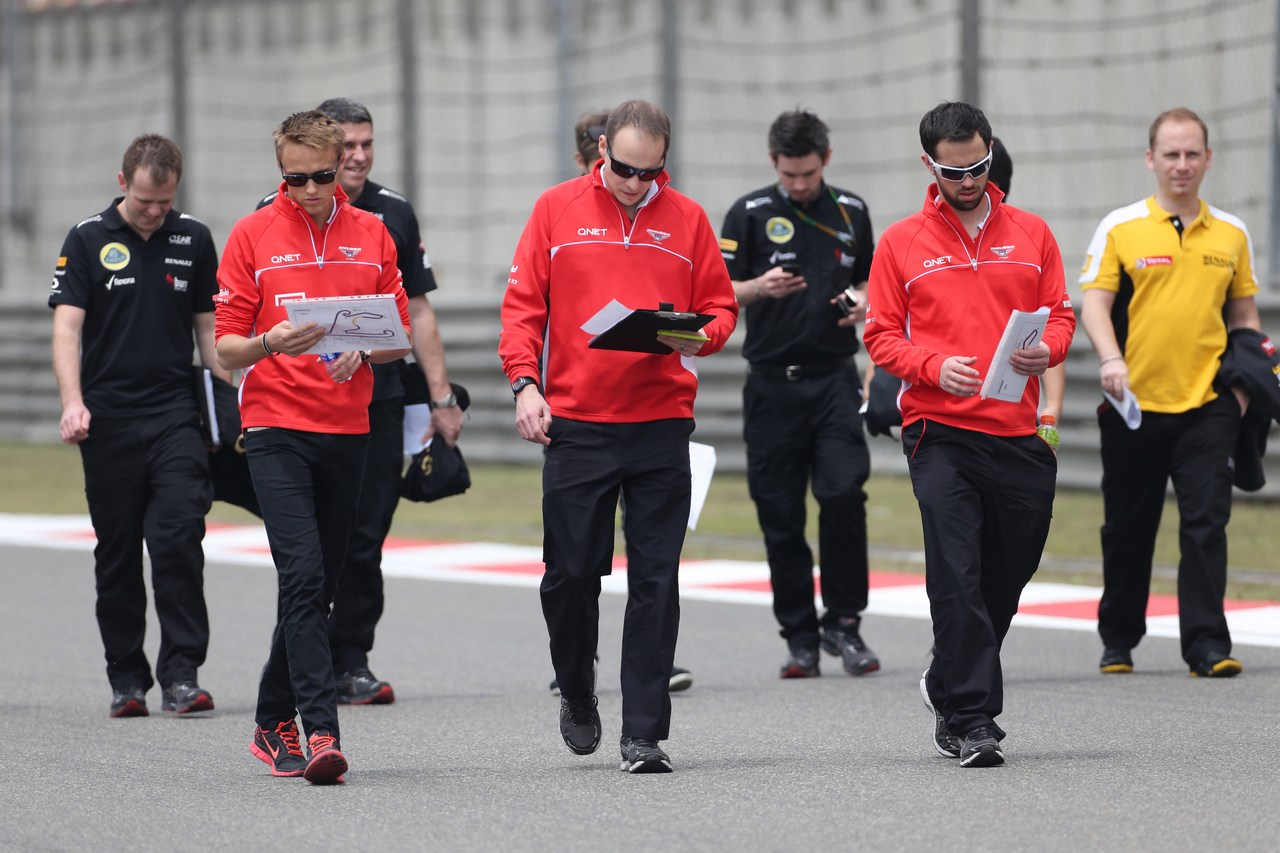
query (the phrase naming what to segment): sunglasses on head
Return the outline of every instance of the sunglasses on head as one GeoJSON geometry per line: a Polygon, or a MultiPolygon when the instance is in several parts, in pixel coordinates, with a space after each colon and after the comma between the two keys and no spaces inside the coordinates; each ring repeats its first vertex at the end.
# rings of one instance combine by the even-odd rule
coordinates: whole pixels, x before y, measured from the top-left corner
{"type": "Polygon", "coordinates": [[[624,179],[635,177],[642,181],[651,181],[660,175],[664,167],[663,163],[653,168],[643,169],[631,166],[616,159],[607,143],[606,148],[611,171],[616,175],[624,179]]]}
{"type": "Polygon", "coordinates": [[[337,169],[331,169],[308,173],[282,173],[282,178],[289,187],[305,187],[309,181],[313,181],[318,185],[325,185],[331,183],[336,179],[337,169]]]}
{"type": "Polygon", "coordinates": [[[993,152],[989,151],[986,157],[969,166],[957,167],[940,165],[926,154],[933,169],[938,177],[949,182],[959,183],[965,179],[966,175],[970,176],[976,180],[988,172],[992,162],[993,152]]]}
{"type": "Polygon", "coordinates": [[[580,135],[580,139],[584,141],[597,139],[605,133],[605,127],[596,125],[584,129],[580,135]]]}

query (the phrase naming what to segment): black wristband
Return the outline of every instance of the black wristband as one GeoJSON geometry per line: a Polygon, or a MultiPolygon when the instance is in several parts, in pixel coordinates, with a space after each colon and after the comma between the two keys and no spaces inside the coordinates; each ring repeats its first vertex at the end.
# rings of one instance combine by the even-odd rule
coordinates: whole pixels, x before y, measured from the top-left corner
{"type": "Polygon", "coordinates": [[[261,343],[263,348],[267,355],[273,357],[279,354],[278,352],[273,352],[269,347],[267,341],[267,333],[264,332],[261,338],[261,343]]]}

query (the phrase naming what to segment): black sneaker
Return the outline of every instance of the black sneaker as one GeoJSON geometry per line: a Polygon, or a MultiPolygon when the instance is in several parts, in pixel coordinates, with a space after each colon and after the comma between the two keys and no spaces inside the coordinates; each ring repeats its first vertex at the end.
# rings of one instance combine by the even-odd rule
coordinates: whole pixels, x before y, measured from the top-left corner
{"type": "Polygon", "coordinates": [[[303,775],[307,762],[299,744],[299,731],[293,719],[279,724],[273,729],[256,726],[251,745],[250,753],[271,766],[272,776],[285,777],[294,777],[303,775]]]}
{"type": "Polygon", "coordinates": [[[669,757],[654,740],[622,736],[620,743],[622,759],[619,770],[635,774],[646,773],[672,773],[672,767],[669,757]]]}
{"type": "Polygon", "coordinates": [[[880,670],[879,658],[865,645],[860,636],[860,617],[840,617],[835,624],[824,629],[821,640],[821,647],[829,654],[842,657],[844,670],[849,674],[859,676],[880,670]]]}
{"type": "Polygon", "coordinates": [[[693,678],[692,674],[689,670],[677,667],[673,667],[669,680],[669,692],[677,692],[685,690],[692,686],[693,682],[693,678]]]}
{"type": "Polygon", "coordinates": [[[1233,677],[1241,673],[1243,669],[1242,665],[1239,661],[1220,652],[1209,652],[1200,662],[1191,668],[1191,677],[1224,678],[1233,677]]]}
{"type": "Polygon", "coordinates": [[[601,721],[597,708],[597,698],[592,696],[585,700],[574,701],[562,696],[560,707],[560,731],[566,745],[572,753],[586,755],[596,752],[602,737],[601,721]]]}
{"type": "Polygon", "coordinates": [[[352,705],[391,704],[395,701],[394,690],[390,684],[375,677],[366,666],[341,674],[337,680],[337,704],[352,705]]]}
{"type": "Polygon", "coordinates": [[[195,681],[178,681],[162,689],[162,711],[180,714],[213,710],[214,703],[210,693],[199,687],[195,681]]]}
{"type": "Polygon", "coordinates": [[[1004,763],[1004,757],[997,737],[994,731],[988,726],[978,726],[966,735],[961,746],[960,753],[961,765],[965,767],[973,767],[977,768],[998,766],[1004,763]]]}
{"type": "Polygon", "coordinates": [[[802,648],[790,648],[789,657],[783,665],[780,672],[780,678],[785,679],[808,678],[818,677],[820,673],[818,649],[802,648]]]}
{"type": "Polygon", "coordinates": [[[302,775],[311,784],[322,785],[343,783],[343,775],[348,769],[348,762],[340,750],[337,737],[327,730],[317,730],[308,737],[308,747],[312,757],[306,762],[302,775]]]}
{"type": "Polygon", "coordinates": [[[1111,674],[1132,673],[1134,669],[1130,651],[1131,650],[1107,647],[1104,651],[1099,664],[1100,672],[1104,674],[1111,674]]]}
{"type": "Polygon", "coordinates": [[[919,685],[920,693],[926,708],[934,717],[934,728],[933,741],[936,751],[941,755],[948,758],[960,758],[962,746],[960,739],[950,732],[942,715],[937,712],[928,693],[926,681],[927,672],[921,677],[919,685]]]}
{"type": "Polygon", "coordinates": [[[135,687],[131,687],[118,690],[113,689],[112,699],[110,707],[110,716],[114,718],[137,717],[144,717],[149,715],[145,700],[145,690],[135,687]]]}

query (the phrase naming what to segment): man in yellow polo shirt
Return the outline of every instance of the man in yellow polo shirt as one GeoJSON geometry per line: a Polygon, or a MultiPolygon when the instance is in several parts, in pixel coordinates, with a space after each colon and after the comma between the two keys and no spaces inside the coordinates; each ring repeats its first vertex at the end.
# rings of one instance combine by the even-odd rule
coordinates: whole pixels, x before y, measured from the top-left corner
{"type": "Polygon", "coordinates": [[[1121,401],[1130,390],[1141,408],[1141,424],[1132,430],[1109,401],[1099,409],[1105,521],[1101,532],[1105,589],[1099,607],[1099,631],[1105,648],[1099,667],[1104,674],[1133,672],[1131,652],[1146,632],[1145,619],[1155,541],[1167,484],[1172,477],[1180,517],[1178,587],[1182,655],[1194,676],[1227,678],[1243,671],[1240,662],[1231,657],[1231,639],[1223,608],[1227,569],[1227,526],[1231,511],[1233,474],[1231,465],[1240,419],[1249,402],[1241,389],[1216,387],[1215,379],[1230,329],[1260,327],[1250,238],[1243,221],[1200,200],[1199,187],[1212,161],[1206,124],[1191,110],[1179,107],[1160,114],[1150,126],[1146,163],[1157,179],[1155,195],[1107,214],[1095,231],[1080,279],[1084,292],[1081,321],[1099,358],[1101,390],[1121,401]]]}

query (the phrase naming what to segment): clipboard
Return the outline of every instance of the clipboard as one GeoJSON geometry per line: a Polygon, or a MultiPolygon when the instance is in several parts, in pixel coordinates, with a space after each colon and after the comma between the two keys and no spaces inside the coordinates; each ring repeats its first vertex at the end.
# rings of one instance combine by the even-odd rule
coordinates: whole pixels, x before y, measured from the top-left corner
{"type": "Polygon", "coordinates": [[[715,317],[709,314],[674,311],[671,303],[660,303],[659,309],[636,309],[631,311],[607,329],[591,338],[588,345],[592,348],[658,354],[671,354],[672,350],[657,340],[658,333],[673,331],[695,334],[715,317]]]}
{"type": "Polygon", "coordinates": [[[325,336],[307,351],[308,355],[363,350],[404,349],[410,346],[393,294],[369,294],[371,295],[319,297],[307,299],[292,299],[282,302],[289,320],[295,327],[313,321],[327,330],[325,336]]]}

